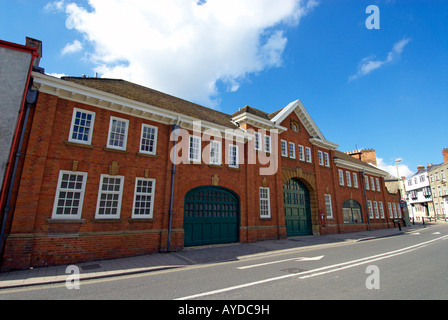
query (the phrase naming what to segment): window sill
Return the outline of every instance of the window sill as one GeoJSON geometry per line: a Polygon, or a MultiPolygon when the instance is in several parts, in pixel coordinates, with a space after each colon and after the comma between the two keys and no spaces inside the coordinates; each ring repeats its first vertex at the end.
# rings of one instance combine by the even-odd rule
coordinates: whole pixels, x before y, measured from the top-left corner
{"type": "Polygon", "coordinates": [[[133,223],[138,223],[142,222],[143,223],[153,222],[157,219],[151,218],[130,218],[129,217],[128,222],[133,223]]]}
{"type": "Polygon", "coordinates": [[[197,162],[190,160],[184,164],[189,164],[193,165],[202,166],[202,162],[197,162]]]}
{"type": "Polygon", "coordinates": [[[153,158],[157,159],[160,156],[156,154],[154,154],[156,155],[144,153],[138,152],[135,154],[140,157],[153,158]]]}
{"type": "Polygon", "coordinates": [[[85,223],[85,219],[65,219],[53,218],[51,219],[47,219],[47,224],[81,224],[85,223]]]}
{"type": "Polygon", "coordinates": [[[114,223],[118,223],[123,221],[119,218],[95,218],[91,220],[91,222],[98,223],[110,223],[108,222],[114,223]]]}
{"type": "Polygon", "coordinates": [[[106,147],[103,147],[103,150],[107,152],[111,152],[124,154],[128,154],[130,152],[126,150],[115,149],[106,147]]]}
{"type": "Polygon", "coordinates": [[[78,147],[86,149],[94,149],[94,145],[78,143],[74,142],[66,141],[62,142],[67,146],[71,146],[78,147]]]}

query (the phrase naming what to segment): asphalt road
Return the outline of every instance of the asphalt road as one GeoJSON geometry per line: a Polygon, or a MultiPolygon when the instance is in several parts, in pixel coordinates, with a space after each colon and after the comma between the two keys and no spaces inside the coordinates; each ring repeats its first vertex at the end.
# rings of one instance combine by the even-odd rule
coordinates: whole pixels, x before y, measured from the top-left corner
{"type": "MultiPolygon", "coordinates": [[[[149,273],[87,281],[82,281],[79,289],[68,290],[64,284],[51,285],[0,290],[0,300],[156,300],[199,301],[212,300],[237,301],[244,300],[260,304],[273,300],[373,300],[400,300],[417,299],[448,300],[448,225],[438,225],[433,227],[397,236],[359,242],[341,243],[315,247],[300,248],[283,252],[248,256],[236,261],[195,266],[149,273]]],[[[199,309],[191,311],[201,312],[206,310],[199,309]]]]}

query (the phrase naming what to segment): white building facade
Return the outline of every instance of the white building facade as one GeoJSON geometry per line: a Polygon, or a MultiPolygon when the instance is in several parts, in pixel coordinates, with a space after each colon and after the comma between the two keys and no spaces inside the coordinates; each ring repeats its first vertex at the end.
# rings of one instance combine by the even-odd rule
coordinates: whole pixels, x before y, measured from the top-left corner
{"type": "Polygon", "coordinates": [[[432,193],[433,202],[434,210],[435,217],[445,219],[448,212],[448,184],[447,180],[448,168],[448,162],[439,165],[435,165],[431,167],[428,171],[429,181],[432,193]]]}
{"type": "Polygon", "coordinates": [[[405,182],[406,194],[410,219],[420,220],[427,217],[433,216],[434,211],[433,206],[433,201],[432,194],[428,172],[423,165],[418,167],[418,172],[409,178],[405,182]]]}

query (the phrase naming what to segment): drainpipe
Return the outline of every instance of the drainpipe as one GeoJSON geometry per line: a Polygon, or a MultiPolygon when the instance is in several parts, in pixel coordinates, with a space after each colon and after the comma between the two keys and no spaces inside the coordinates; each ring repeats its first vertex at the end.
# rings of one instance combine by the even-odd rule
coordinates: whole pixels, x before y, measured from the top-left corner
{"type": "MultiPolygon", "coordinates": [[[[17,171],[18,164],[20,159],[23,155],[21,152],[22,147],[25,133],[31,108],[37,100],[38,91],[32,91],[29,87],[26,96],[25,110],[24,122],[20,133],[20,137],[18,146],[17,151],[15,155],[15,160],[10,183],[3,215],[3,219],[0,234],[0,245],[1,243],[0,252],[0,256],[3,256],[4,242],[4,236],[7,218],[9,213],[11,210],[10,206],[15,179],[17,171]]],[[[15,132],[19,135],[19,129],[15,132]]],[[[29,86],[31,87],[31,82],[29,86]]]]}
{"type": "Polygon", "coordinates": [[[180,121],[178,117],[178,120],[176,124],[172,126],[172,131],[175,135],[174,139],[174,152],[172,162],[172,167],[171,188],[170,200],[169,217],[168,237],[167,248],[167,252],[171,251],[170,250],[171,244],[172,222],[173,211],[174,197],[174,188],[176,169],[176,165],[177,147],[178,137],[179,123],[180,121]]]}
{"type": "Polygon", "coordinates": [[[364,198],[366,207],[366,213],[368,225],[368,231],[371,231],[370,219],[369,214],[368,205],[367,201],[366,190],[365,185],[366,187],[365,180],[365,175],[364,168],[361,172],[363,187],[364,198]]]}

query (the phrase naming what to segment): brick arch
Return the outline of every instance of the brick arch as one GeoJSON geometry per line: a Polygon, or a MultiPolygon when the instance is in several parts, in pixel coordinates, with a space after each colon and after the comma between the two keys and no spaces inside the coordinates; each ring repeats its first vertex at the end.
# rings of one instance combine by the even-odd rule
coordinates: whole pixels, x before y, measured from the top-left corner
{"type": "Polygon", "coordinates": [[[290,179],[296,179],[302,182],[309,190],[310,202],[311,215],[312,223],[313,235],[320,235],[320,229],[319,212],[318,207],[316,181],[316,177],[315,173],[304,171],[300,166],[295,169],[287,168],[282,168],[282,177],[283,185],[287,183],[290,179]]]}

